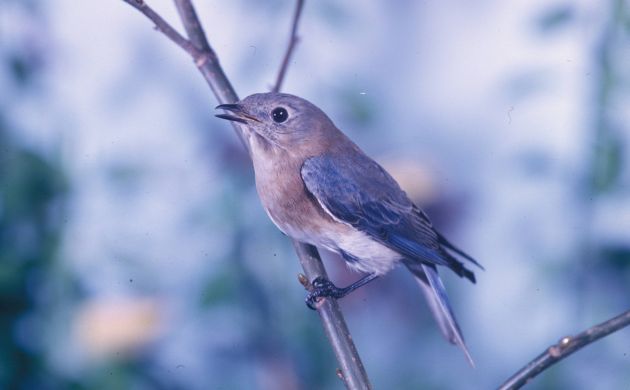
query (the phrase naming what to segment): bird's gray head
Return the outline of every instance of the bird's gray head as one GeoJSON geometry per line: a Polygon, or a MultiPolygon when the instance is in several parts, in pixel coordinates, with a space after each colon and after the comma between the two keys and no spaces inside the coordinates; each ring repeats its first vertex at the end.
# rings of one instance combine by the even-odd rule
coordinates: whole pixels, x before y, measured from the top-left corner
{"type": "Polygon", "coordinates": [[[326,133],[335,128],[331,121],[324,112],[314,105],[306,100],[290,94],[276,93],[265,93],[253,94],[234,104],[223,104],[215,107],[229,112],[229,114],[218,114],[217,117],[241,123],[274,145],[283,148],[290,148],[304,142],[316,142],[321,137],[326,137],[326,133]]]}

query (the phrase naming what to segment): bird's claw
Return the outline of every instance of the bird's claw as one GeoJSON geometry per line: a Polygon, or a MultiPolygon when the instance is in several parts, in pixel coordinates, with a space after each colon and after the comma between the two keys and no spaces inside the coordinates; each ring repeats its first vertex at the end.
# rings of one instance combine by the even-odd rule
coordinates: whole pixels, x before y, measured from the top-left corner
{"type": "Polygon", "coordinates": [[[345,295],[345,289],[337,287],[330,281],[322,277],[318,277],[311,282],[313,289],[308,295],[305,300],[307,306],[313,310],[317,310],[315,305],[320,297],[325,297],[340,298],[345,295]]]}

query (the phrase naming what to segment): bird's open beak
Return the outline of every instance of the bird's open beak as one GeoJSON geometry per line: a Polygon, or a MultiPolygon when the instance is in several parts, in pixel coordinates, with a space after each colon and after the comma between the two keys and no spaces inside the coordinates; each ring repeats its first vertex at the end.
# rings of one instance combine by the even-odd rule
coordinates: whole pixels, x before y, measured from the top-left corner
{"type": "Polygon", "coordinates": [[[217,109],[222,109],[229,112],[234,115],[226,114],[216,114],[215,116],[219,118],[246,124],[250,121],[261,122],[251,115],[244,111],[242,106],[238,104],[221,104],[214,108],[217,109]]]}

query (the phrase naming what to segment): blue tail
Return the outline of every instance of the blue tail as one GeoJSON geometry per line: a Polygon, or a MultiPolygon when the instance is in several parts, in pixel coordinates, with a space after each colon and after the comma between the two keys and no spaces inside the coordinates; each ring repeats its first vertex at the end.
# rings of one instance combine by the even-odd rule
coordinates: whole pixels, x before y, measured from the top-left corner
{"type": "Polygon", "coordinates": [[[449,303],[445,288],[434,266],[414,263],[406,263],[407,266],[414,275],[422,289],[428,304],[443,334],[448,341],[461,348],[471,366],[474,367],[474,362],[466,345],[461,331],[449,303]]]}

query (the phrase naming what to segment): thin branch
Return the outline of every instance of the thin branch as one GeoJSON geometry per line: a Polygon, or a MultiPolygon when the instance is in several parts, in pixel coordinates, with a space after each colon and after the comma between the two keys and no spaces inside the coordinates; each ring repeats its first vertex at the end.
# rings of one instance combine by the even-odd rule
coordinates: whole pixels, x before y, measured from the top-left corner
{"type": "MultiPolygon", "coordinates": [[[[205,54],[203,63],[196,61],[196,65],[217,99],[221,104],[228,103],[233,103],[239,100],[237,95],[219,63],[218,57],[209,44],[202,26],[192,3],[188,0],[174,0],[182,23],[191,42],[195,48],[205,54]]],[[[234,131],[249,154],[250,149],[246,134],[240,126],[235,122],[231,122],[234,131]]]]}
{"type": "MultiPolygon", "coordinates": [[[[208,43],[202,28],[199,22],[194,9],[189,1],[174,0],[188,34],[192,40],[186,39],[156,12],[143,0],[122,0],[138,10],[154,23],[157,30],[162,33],[190,55],[220,103],[232,103],[239,100],[233,88],[229,82],[218,62],[217,56],[208,43]]],[[[244,132],[235,122],[231,122],[234,130],[244,147],[249,153],[249,145],[244,132]]]]}
{"type": "MultiPolygon", "coordinates": [[[[190,0],[174,0],[190,41],[184,38],[171,26],[165,21],[142,0],[123,0],[141,12],[157,25],[158,29],[190,55],[220,103],[233,103],[239,100],[237,95],[219,64],[218,58],[206,39],[203,29],[190,0]]],[[[319,301],[317,309],[325,331],[341,367],[341,372],[340,376],[348,389],[370,389],[371,385],[336,300],[327,298],[319,301]]],[[[294,246],[303,268],[310,281],[318,277],[327,277],[326,271],[315,247],[292,240],[294,246]]],[[[295,34],[303,0],[299,0],[296,12],[290,45],[276,86],[278,90],[281,84],[295,40],[295,34]]],[[[245,147],[249,152],[249,144],[246,136],[242,129],[236,123],[232,122],[235,131],[245,147]]]]}
{"type": "Polygon", "coordinates": [[[202,25],[191,2],[186,0],[183,1],[179,0],[174,0],[176,6],[182,22],[189,38],[194,45],[201,50],[211,53],[212,57],[216,60],[216,55],[210,46],[202,25]]]}
{"type": "Polygon", "coordinates": [[[304,4],[304,0],[297,0],[294,14],[292,24],[291,32],[287,49],[285,54],[274,86],[272,90],[274,92],[279,92],[281,88],[283,82],[287,71],[290,59],[297,44],[299,40],[297,33],[297,28],[304,4]]]}
{"type": "Polygon", "coordinates": [[[556,344],[551,346],[544,352],[529,363],[500,386],[498,390],[508,390],[519,389],[536,376],[554,364],[586,346],[600,339],[625,327],[630,325],[630,310],[609,320],[594,326],[574,336],[568,336],[563,338],[556,344]]]}
{"type": "Polygon", "coordinates": [[[185,38],[142,0],[122,0],[139,11],[143,14],[155,24],[155,28],[185,51],[196,61],[202,57],[201,52],[189,41],[185,38]]]}
{"type": "MultiPolygon", "coordinates": [[[[327,298],[318,300],[316,307],[330,343],[341,367],[337,374],[342,380],[348,389],[372,389],[369,379],[352,339],[351,335],[336,299],[327,298]]],[[[307,279],[299,278],[301,282],[308,291],[312,288],[310,282],[319,277],[327,278],[327,273],[315,247],[292,241],[299,258],[307,279]]]]}

